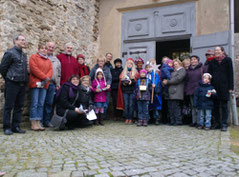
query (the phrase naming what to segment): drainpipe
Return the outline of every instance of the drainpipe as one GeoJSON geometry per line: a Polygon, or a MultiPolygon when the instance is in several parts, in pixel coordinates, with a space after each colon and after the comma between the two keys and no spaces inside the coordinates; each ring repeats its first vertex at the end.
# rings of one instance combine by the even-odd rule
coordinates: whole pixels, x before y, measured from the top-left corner
{"type": "MultiPolygon", "coordinates": [[[[234,0],[230,0],[230,30],[230,43],[229,48],[230,52],[229,52],[233,62],[233,67],[235,66],[234,63],[235,58],[234,51],[235,46],[234,42],[235,44],[234,37],[234,0]]],[[[237,110],[235,94],[233,93],[231,93],[230,96],[230,100],[232,112],[233,123],[234,125],[238,125],[238,119],[237,110]]]]}

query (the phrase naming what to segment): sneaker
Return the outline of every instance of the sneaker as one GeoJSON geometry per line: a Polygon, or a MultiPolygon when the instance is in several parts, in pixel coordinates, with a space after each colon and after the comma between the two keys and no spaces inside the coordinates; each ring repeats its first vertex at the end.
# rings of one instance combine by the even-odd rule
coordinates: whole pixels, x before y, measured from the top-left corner
{"type": "Polygon", "coordinates": [[[203,129],[203,126],[199,126],[196,128],[200,129],[203,129]]]}
{"type": "Polygon", "coordinates": [[[129,122],[129,120],[127,118],[125,121],[125,124],[128,124],[129,122]]]}
{"type": "Polygon", "coordinates": [[[210,127],[206,127],[204,128],[206,131],[210,130],[210,127]]]}
{"type": "Polygon", "coordinates": [[[223,127],[222,126],[221,131],[225,131],[226,132],[227,131],[227,127],[223,127]]]}
{"type": "Polygon", "coordinates": [[[157,118],[155,121],[155,125],[159,125],[159,120],[157,118]]]}
{"type": "Polygon", "coordinates": [[[132,120],[128,120],[128,124],[132,124],[132,120]]]}

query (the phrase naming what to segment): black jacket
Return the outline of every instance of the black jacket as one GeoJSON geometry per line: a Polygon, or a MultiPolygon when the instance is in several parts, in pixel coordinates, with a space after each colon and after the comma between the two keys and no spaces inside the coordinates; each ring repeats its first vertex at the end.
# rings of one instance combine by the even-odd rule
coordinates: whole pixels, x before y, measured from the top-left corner
{"type": "Polygon", "coordinates": [[[206,96],[206,95],[209,90],[213,90],[215,88],[212,85],[208,84],[204,84],[201,82],[200,82],[199,86],[196,90],[194,94],[194,99],[193,106],[199,109],[211,109],[212,111],[213,107],[213,98],[217,97],[216,96],[216,93],[213,94],[209,97],[206,96]]]}
{"type": "Polygon", "coordinates": [[[79,95],[80,101],[79,99],[79,104],[83,106],[84,109],[88,109],[90,107],[88,106],[93,106],[94,102],[93,104],[92,97],[92,93],[90,89],[89,90],[88,92],[84,87],[85,86],[80,85],[79,90],[79,95]]]}
{"type": "Polygon", "coordinates": [[[212,76],[211,84],[212,84],[217,92],[217,98],[220,100],[228,101],[229,99],[229,90],[233,90],[234,86],[233,76],[233,72],[232,59],[229,57],[225,57],[220,64],[216,59],[214,59],[209,62],[208,73],[210,73],[212,76]]]}
{"type": "Polygon", "coordinates": [[[21,49],[15,46],[14,47],[5,52],[0,65],[0,72],[5,80],[9,80],[17,82],[27,82],[29,81],[27,69],[27,58],[26,56],[21,49]]]}
{"type": "Polygon", "coordinates": [[[131,79],[131,83],[132,81],[131,85],[127,84],[128,83],[125,84],[123,80],[121,83],[121,88],[123,93],[129,93],[127,94],[132,93],[133,94],[134,93],[135,85],[136,83],[134,79],[131,79]]]}
{"type": "Polygon", "coordinates": [[[111,69],[112,81],[111,90],[117,90],[119,85],[120,78],[119,77],[121,73],[123,70],[123,68],[122,67],[118,68],[116,67],[113,69],[111,69]]]}
{"type": "Polygon", "coordinates": [[[87,92],[81,85],[78,90],[74,90],[73,88],[73,92],[75,96],[72,98],[69,97],[69,91],[70,87],[67,85],[63,85],[62,88],[60,95],[58,96],[56,108],[56,112],[59,116],[63,116],[65,112],[67,109],[71,110],[75,110],[76,107],[80,107],[80,105],[82,105],[84,109],[88,109],[90,105],[94,105],[93,104],[91,97],[91,92],[87,92]],[[79,96],[74,105],[72,105],[77,95],[77,91],[79,92],[79,96]]]}

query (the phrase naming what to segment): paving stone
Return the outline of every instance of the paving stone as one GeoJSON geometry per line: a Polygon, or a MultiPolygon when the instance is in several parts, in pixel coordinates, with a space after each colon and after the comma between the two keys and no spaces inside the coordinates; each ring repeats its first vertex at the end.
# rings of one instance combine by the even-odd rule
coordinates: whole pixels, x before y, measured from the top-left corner
{"type": "Polygon", "coordinates": [[[139,128],[135,125],[127,126],[120,122],[105,121],[105,126],[99,127],[93,127],[82,129],[76,129],[72,131],[52,131],[50,128],[43,132],[38,133],[29,131],[23,136],[15,135],[12,137],[6,137],[0,129],[0,170],[4,170],[16,177],[30,177],[58,176],[66,177],[70,176],[74,177],[81,176],[94,176],[94,175],[123,177],[128,176],[134,177],[141,176],[147,177],[176,176],[238,176],[239,172],[239,156],[230,152],[229,133],[223,134],[219,131],[202,131],[186,126],[175,127],[162,125],[163,126],[152,126],[150,125],[146,128],[139,128]]]}

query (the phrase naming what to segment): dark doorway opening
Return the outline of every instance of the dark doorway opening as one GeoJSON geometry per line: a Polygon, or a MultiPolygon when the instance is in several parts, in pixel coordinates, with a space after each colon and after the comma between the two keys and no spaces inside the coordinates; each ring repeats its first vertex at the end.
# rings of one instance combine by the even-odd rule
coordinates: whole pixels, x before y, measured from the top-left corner
{"type": "Polygon", "coordinates": [[[181,60],[182,60],[190,55],[190,39],[187,39],[183,40],[170,41],[160,42],[156,42],[156,61],[161,64],[161,61],[164,56],[166,56],[172,59],[176,59],[177,58],[181,60]]]}

